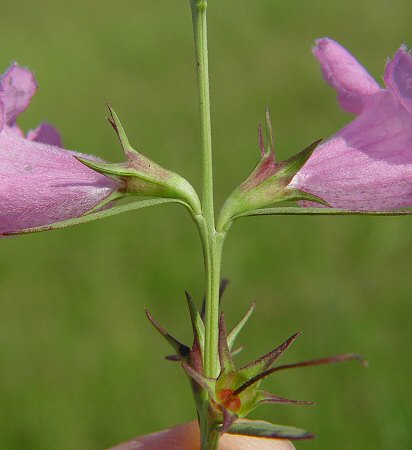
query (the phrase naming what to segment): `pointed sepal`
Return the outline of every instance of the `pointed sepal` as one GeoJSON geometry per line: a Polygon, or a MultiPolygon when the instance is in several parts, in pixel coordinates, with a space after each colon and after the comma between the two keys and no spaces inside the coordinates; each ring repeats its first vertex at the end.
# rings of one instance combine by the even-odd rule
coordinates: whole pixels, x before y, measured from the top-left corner
{"type": "Polygon", "coordinates": [[[220,429],[219,430],[220,434],[223,434],[227,432],[234,422],[238,419],[237,415],[233,413],[224,407],[222,407],[223,421],[220,429]]]}
{"type": "MultiPolygon", "coordinates": [[[[322,358],[311,360],[290,364],[283,365],[274,367],[270,367],[266,370],[262,371],[258,373],[254,376],[250,378],[233,392],[233,395],[238,395],[249,388],[254,385],[259,386],[260,382],[265,378],[271,375],[276,372],[287,369],[291,369],[305,367],[329,364],[339,363],[348,361],[355,360],[359,361],[363,366],[367,366],[367,363],[361,355],[350,353],[345,354],[337,355],[330,357],[322,358]]],[[[240,374],[242,369],[239,369],[240,374]]]]}
{"type": "Polygon", "coordinates": [[[108,163],[92,160],[77,156],[76,158],[88,167],[104,175],[115,179],[120,182],[121,186],[120,191],[126,195],[132,195],[152,197],[158,197],[175,198],[184,201],[194,214],[200,214],[201,210],[200,201],[195,190],[188,181],[176,173],[162,167],[144,155],[134,149],[130,144],[123,127],[115,111],[109,106],[111,116],[108,120],[116,132],[120,141],[126,160],[120,163],[108,163]]]}
{"type": "Polygon", "coordinates": [[[185,291],[186,298],[190,314],[191,321],[192,325],[192,329],[194,334],[194,341],[199,343],[202,352],[203,354],[205,335],[205,327],[200,315],[192,298],[189,293],[185,291]]]}
{"type": "Polygon", "coordinates": [[[228,373],[234,371],[235,367],[232,358],[228,344],[226,325],[223,312],[222,312],[220,316],[219,325],[219,335],[218,346],[219,358],[221,370],[221,375],[224,373],[228,373]]]}
{"type": "Polygon", "coordinates": [[[192,298],[186,290],[185,292],[186,298],[190,314],[191,321],[194,338],[190,354],[188,360],[189,365],[196,370],[201,373],[203,373],[203,356],[204,352],[205,330],[204,324],[196,307],[192,298]]]}
{"type": "Polygon", "coordinates": [[[292,179],[297,173],[305,164],[313,153],[316,148],[322,141],[322,139],[319,139],[308,146],[297,154],[288,159],[281,162],[277,164],[277,170],[276,175],[283,178],[289,183],[292,179]]]}
{"type": "Polygon", "coordinates": [[[273,130],[272,123],[270,116],[269,108],[267,107],[266,106],[265,115],[266,126],[267,136],[267,147],[266,154],[272,154],[275,159],[275,146],[273,130]]]}
{"type": "Polygon", "coordinates": [[[150,313],[146,310],[145,310],[147,317],[156,330],[160,333],[176,352],[179,358],[184,361],[189,357],[190,352],[190,348],[180,342],[166,331],[158,322],[154,320],[150,313]]]}
{"type": "Polygon", "coordinates": [[[114,207],[114,203],[123,198],[124,198],[124,194],[118,191],[114,191],[101,202],[85,213],[85,215],[86,215],[100,211],[110,206],[114,207]]]}
{"type": "Polygon", "coordinates": [[[102,174],[118,181],[122,181],[124,178],[136,176],[136,172],[132,169],[127,167],[126,163],[107,163],[93,160],[78,156],[74,156],[77,160],[91,169],[102,174]]]}
{"type": "Polygon", "coordinates": [[[268,392],[263,391],[259,391],[257,401],[257,403],[261,404],[264,403],[276,403],[285,404],[308,405],[312,405],[315,403],[311,401],[297,400],[295,400],[277,396],[268,392]]]}
{"type": "Polygon", "coordinates": [[[317,140],[295,155],[288,159],[277,163],[275,160],[275,151],[272,127],[268,110],[266,116],[267,139],[268,143],[266,149],[263,140],[261,128],[259,126],[259,144],[261,152],[261,158],[247,179],[238,187],[234,190],[226,200],[221,211],[218,221],[217,228],[218,231],[226,231],[235,217],[253,210],[266,207],[284,201],[294,201],[311,198],[309,201],[320,203],[324,205],[329,206],[323,199],[289,186],[295,175],[300,171],[321,141],[317,140]]]}
{"type": "Polygon", "coordinates": [[[317,196],[312,194],[295,188],[288,187],[287,186],[284,200],[293,201],[308,201],[320,204],[327,207],[330,207],[330,204],[328,202],[317,196]]]}
{"type": "Polygon", "coordinates": [[[314,366],[340,363],[348,361],[358,361],[362,366],[367,367],[368,363],[362,355],[353,353],[346,353],[344,354],[336,355],[329,357],[314,359],[296,363],[281,365],[270,369],[271,373],[287,369],[292,369],[297,368],[314,366]]]}
{"type": "Polygon", "coordinates": [[[182,361],[181,360],[181,358],[177,355],[168,355],[164,357],[166,358],[165,359],[169,361],[176,362],[182,361]]]}
{"type": "MultiPolygon", "coordinates": [[[[248,321],[254,310],[256,305],[255,302],[253,302],[243,317],[238,323],[231,331],[228,335],[227,340],[228,345],[230,350],[232,349],[236,340],[238,335],[248,321]]],[[[233,351],[232,354],[233,356],[233,351]]]]}
{"type": "Polygon", "coordinates": [[[299,332],[293,335],[280,345],[273,350],[264,355],[255,361],[237,370],[236,373],[242,378],[249,381],[245,381],[244,385],[238,387],[238,392],[241,392],[253,384],[254,384],[260,380],[260,375],[272,366],[280,357],[301,333],[299,332]]]}
{"type": "Polygon", "coordinates": [[[265,421],[235,421],[226,432],[230,434],[267,438],[280,439],[294,439],[292,440],[310,439],[315,438],[313,434],[301,429],[293,427],[273,424],[265,421]]]}
{"type": "MultiPolygon", "coordinates": [[[[190,312],[194,337],[194,341],[191,349],[178,341],[165,330],[147,313],[149,319],[158,332],[164,337],[175,350],[178,355],[166,357],[167,359],[180,362],[190,381],[199,417],[206,418],[209,423],[222,434],[227,433],[281,439],[311,439],[312,434],[297,428],[272,424],[264,421],[247,422],[238,420],[246,416],[258,406],[265,403],[304,405],[312,405],[310,401],[285,398],[259,389],[259,385],[262,380],[275,372],[287,369],[342,362],[352,360],[359,360],[362,364],[366,365],[364,360],[359,354],[349,353],[284,365],[274,366],[283,353],[301,333],[296,333],[276,348],[249,364],[239,369],[235,368],[229,343],[233,344],[235,338],[250,316],[254,307],[254,303],[228,336],[224,316],[221,312],[219,324],[218,349],[220,371],[217,378],[212,378],[205,376],[203,365],[203,354],[199,343],[204,332],[204,323],[190,295],[186,291],[186,298],[190,312]]],[[[221,288],[222,293],[226,283],[222,283],[221,288]]]]}
{"type": "Polygon", "coordinates": [[[108,104],[107,104],[111,117],[107,117],[107,119],[112,126],[118,136],[121,145],[126,157],[132,153],[139,153],[134,150],[130,144],[121,122],[113,108],[108,104]]]}
{"type": "Polygon", "coordinates": [[[194,369],[189,365],[183,362],[182,366],[188,376],[194,381],[201,387],[208,392],[209,395],[212,400],[215,400],[215,388],[216,380],[205,376],[194,369]]]}
{"type": "Polygon", "coordinates": [[[232,357],[236,356],[244,350],[244,347],[242,346],[235,349],[236,350],[231,350],[231,357],[234,358],[232,357]]]}

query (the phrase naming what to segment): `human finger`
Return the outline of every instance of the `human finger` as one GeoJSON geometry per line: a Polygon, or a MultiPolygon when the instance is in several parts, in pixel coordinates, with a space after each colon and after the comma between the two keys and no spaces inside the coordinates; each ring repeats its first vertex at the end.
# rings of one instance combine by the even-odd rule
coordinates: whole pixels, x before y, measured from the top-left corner
{"type": "MultiPolygon", "coordinates": [[[[180,425],[170,429],[138,437],[108,450],[200,450],[199,442],[200,438],[198,423],[193,421],[188,423],[180,425]]],[[[220,439],[219,450],[296,450],[291,442],[283,439],[269,439],[265,438],[249,437],[237,435],[224,434],[220,439]]]]}

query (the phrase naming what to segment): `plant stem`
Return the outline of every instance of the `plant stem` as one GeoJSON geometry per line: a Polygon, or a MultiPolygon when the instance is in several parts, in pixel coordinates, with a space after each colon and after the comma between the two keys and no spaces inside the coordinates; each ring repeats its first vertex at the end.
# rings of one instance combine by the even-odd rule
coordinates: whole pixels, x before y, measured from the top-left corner
{"type": "Polygon", "coordinates": [[[218,376],[220,367],[218,357],[218,333],[219,311],[219,298],[220,276],[221,265],[223,245],[226,234],[214,231],[210,234],[204,216],[197,216],[196,220],[202,242],[205,265],[206,285],[205,331],[204,364],[204,373],[207,377],[214,378],[218,376]]]}
{"type": "Polygon", "coordinates": [[[218,316],[219,300],[218,296],[220,279],[221,246],[215,230],[213,184],[210,107],[207,38],[207,0],[191,0],[191,4],[195,45],[200,116],[201,135],[203,185],[202,217],[199,226],[203,247],[206,275],[206,312],[205,319],[206,323],[205,338],[204,367],[205,375],[209,377],[216,377],[218,373],[217,350],[218,328],[218,316]]]}
{"type": "Polygon", "coordinates": [[[210,105],[209,85],[208,62],[207,35],[207,0],[191,0],[192,15],[196,57],[199,105],[200,109],[200,116],[202,156],[203,182],[203,214],[207,223],[209,230],[214,229],[214,216],[213,183],[212,151],[211,130],[210,105]]]}
{"type": "MultiPolygon", "coordinates": [[[[207,0],[190,0],[192,13],[196,59],[200,116],[202,159],[203,187],[202,214],[195,217],[202,243],[205,264],[206,284],[205,333],[205,341],[203,358],[204,368],[204,375],[211,378],[216,378],[219,373],[218,346],[219,298],[220,273],[222,252],[225,233],[217,233],[215,228],[213,182],[211,127],[208,64],[207,35],[207,0]]],[[[206,392],[202,406],[198,410],[201,433],[201,450],[214,450],[218,448],[220,434],[213,419],[210,414],[210,403],[206,392]]]]}

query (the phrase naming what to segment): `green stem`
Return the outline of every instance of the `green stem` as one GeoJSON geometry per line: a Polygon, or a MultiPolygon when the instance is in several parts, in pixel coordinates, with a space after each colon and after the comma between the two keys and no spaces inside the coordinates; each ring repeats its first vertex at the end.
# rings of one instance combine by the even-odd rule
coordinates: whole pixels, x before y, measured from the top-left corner
{"type": "Polygon", "coordinates": [[[222,232],[220,233],[214,231],[210,234],[204,216],[195,216],[199,232],[202,242],[205,266],[206,284],[205,332],[204,361],[204,373],[207,377],[216,378],[219,374],[220,367],[218,357],[218,334],[219,312],[219,298],[220,276],[223,245],[226,234],[222,232]]]}
{"type": "Polygon", "coordinates": [[[204,363],[205,376],[216,377],[218,373],[217,353],[219,293],[221,252],[218,237],[215,230],[212,160],[210,108],[207,39],[207,0],[191,0],[198,84],[198,92],[200,113],[203,184],[202,216],[199,225],[199,229],[202,241],[205,262],[206,278],[206,309],[205,322],[206,320],[204,363]]]}
{"type": "Polygon", "coordinates": [[[211,136],[210,102],[209,87],[208,60],[207,37],[207,0],[191,0],[192,15],[196,57],[200,119],[201,132],[203,181],[203,214],[210,230],[214,228],[214,212],[213,189],[212,145],[211,136]]]}
{"type": "MultiPolygon", "coordinates": [[[[192,13],[196,58],[201,135],[203,187],[202,214],[194,216],[202,242],[205,265],[206,283],[205,336],[205,341],[203,358],[204,366],[204,374],[208,377],[215,378],[219,375],[218,345],[219,299],[220,272],[221,266],[222,250],[225,234],[216,232],[214,212],[213,179],[211,129],[208,63],[207,36],[207,0],[190,0],[192,13]]],[[[201,450],[214,450],[218,448],[219,434],[214,420],[210,413],[210,402],[206,395],[198,412],[201,431],[201,450]]]]}
{"type": "Polygon", "coordinates": [[[206,267],[207,284],[209,301],[206,301],[206,306],[205,343],[205,353],[204,357],[205,375],[216,379],[219,374],[218,347],[218,334],[219,312],[219,295],[220,277],[222,254],[224,235],[216,235],[210,241],[209,255],[206,267]]]}

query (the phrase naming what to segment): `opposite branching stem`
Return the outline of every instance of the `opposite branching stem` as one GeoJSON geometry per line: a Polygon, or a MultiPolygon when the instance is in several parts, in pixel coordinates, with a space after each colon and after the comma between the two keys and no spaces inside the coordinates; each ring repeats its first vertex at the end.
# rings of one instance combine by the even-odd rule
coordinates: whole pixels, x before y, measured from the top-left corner
{"type": "MultiPolygon", "coordinates": [[[[213,181],[211,127],[208,64],[207,35],[207,0],[190,0],[191,4],[195,45],[200,115],[202,160],[203,185],[202,214],[194,217],[202,240],[206,277],[205,341],[203,359],[204,367],[204,374],[208,377],[217,377],[219,371],[218,352],[219,291],[222,248],[225,234],[215,232],[213,181]]],[[[199,414],[201,433],[201,440],[202,450],[212,450],[217,449],[219,440],[219,433],[209,416],[209,399],[205,398],[199,414]]]]}
{"type": "Polygon", "coordinates": [[[217,369],[218,297],[221,253],[219,249],[215,228],[214,209],[212,159],[211,131],[208,62],[207,39],[207,0],[191,0],[198,84],[198,91],[200,114],[202,159],[203,185],[202,215],[198,217],[197,223],[202,241],[205,262],[206,278],[206,336],[204,360],[205,375],[209,377],[217,377],[217,369]]]}

